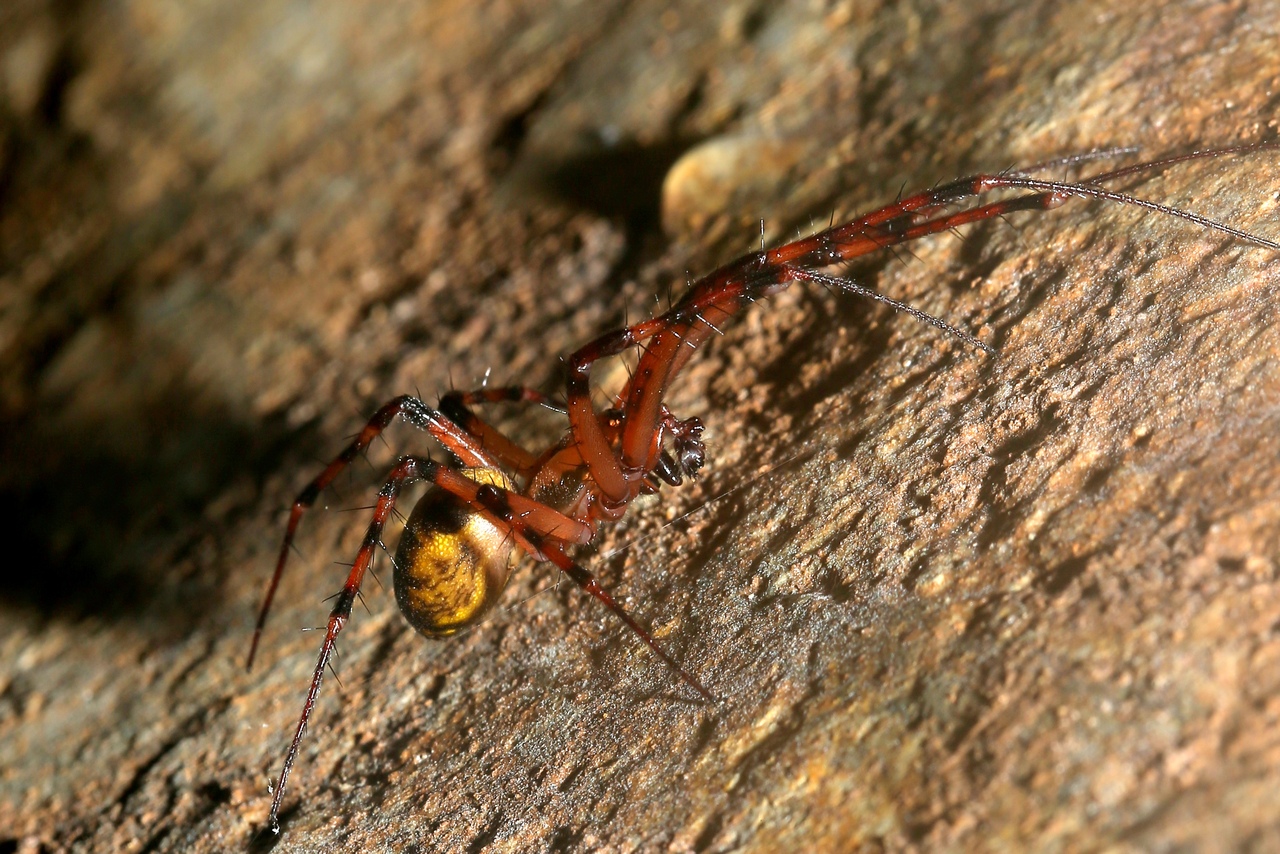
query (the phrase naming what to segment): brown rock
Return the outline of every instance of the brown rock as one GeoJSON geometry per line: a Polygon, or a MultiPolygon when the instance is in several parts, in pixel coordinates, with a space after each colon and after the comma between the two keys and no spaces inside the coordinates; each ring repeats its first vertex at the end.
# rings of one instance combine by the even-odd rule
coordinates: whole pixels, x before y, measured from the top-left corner
{"type": "MultiPolygon", "coordinates": [[[[695,360],[669,402],[708,423],[709,467],[700,483],[639,505],[583,559],[722,700],[707,708],[599,608],[543,565],[521,569],[499,612],[470,634],[436,645],[414,635],[375,583],[348,628],[288,791],[281,838],[261,837],[269,795],[306,687],[327,605],[362,534],[366,506],[394,453],[429,450],[425,438],[399,427],[304,526],[254,673],[241,666],[290,499],[381,401],[491,380],[556,388],[560,354],[653,308],[687,280],[756,245],[760,217],[776,241],[957,175],[1135,142],[1146,152],[1275,137],[1277,4],[1118,5],[1104,2],[923,4],[459,3],[45,4],[28,0],[21,21],[51,21],[38,62],[17,36],[0,45],[40,92],[9,86],[0,116],[0,495],[16,528],[0,626],[0,851],[377,851],[1275,848],[1280,767],[1280,384],[1279,257],[1168,217],[1082,202],[913,244],[910,254],[863,260],[849,272],[1000,347],[994,360],[878,306],[799,287],[754,308],[695,360]],[[673,163],[745,141],[762,144],[698,174],[706,195],[661,193],[673,163]]],[[[1279,238],[1280,156],[1273,152],[1123,182],[1124,190],[1279,238]]],[[[535,445],[557,435],[555,419],[501,411],[499,421],[535,445]]]]}

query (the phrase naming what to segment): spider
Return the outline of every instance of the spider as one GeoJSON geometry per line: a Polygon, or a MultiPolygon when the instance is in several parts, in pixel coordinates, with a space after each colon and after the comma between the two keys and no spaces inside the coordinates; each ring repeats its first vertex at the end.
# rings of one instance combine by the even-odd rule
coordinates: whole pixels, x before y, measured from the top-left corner
{"type": "Polygon", "coordinates": [[[707,459],[700,419],[676,417],[664,404],[665,393],[698,348],[748,304],[783,290],[793,282],[807,282],[885,303],[993,357],[993,347],[943,320],[824,269],[872,253],[965,225],[1020,211],[1046,212],[1076,197],[1137,207],[1276,251],[1280,243],[1199,215],[1104,188],[1103,183],[1185,162],[1280,147],[1278,140],[1171,155],[1071,182],[1033,177],[1046,169],[1131,154],[1136,148],[1098,150],[1001,173],[975,175],[946,183],[799,240],[746,255],[697,280],[676,304],[656,317],[601,335],[568,357],[564,405],[530,388],[516,386],[447,393],[434,408],[414,396],[399,396],[379,408],[356,437],[294,500],[274,571],[259,613],[247,662],[250,668],[300,521],[322,491],[398,416],[428,433],[455,458],[452,465],[415,455],[400,456],[380,489],[369,526],[346,581],[333,606],[303,709],[273,792],[269,816],[270,829],[277,834],[284,791],[331,658],[403,487],[424,480],[430,488],[411,512],[393,560],[395,596],[405,619],[424,636],[443,639],[476,622],[496,603],[511,573],[510,556],[516,547],[540,561],[548,561],[629,627],[680,679],[709,703],[715,696],[670,656],[646,629],[570,556],[570,549],[591,542],[601,524],[619,519],[634,499],[694,477],[707,459]],[[475,406],[496,402],[535,403],[566,415],[569,428],[558,441],[539,453],[523,448],[474,413],[475,406]],[[606,410],[593,405],[589,377],[594,363],[638,347],[636,369],[606,410]],[[972,201],[999,189],[1015,194],[984,203],[972,201]]]}

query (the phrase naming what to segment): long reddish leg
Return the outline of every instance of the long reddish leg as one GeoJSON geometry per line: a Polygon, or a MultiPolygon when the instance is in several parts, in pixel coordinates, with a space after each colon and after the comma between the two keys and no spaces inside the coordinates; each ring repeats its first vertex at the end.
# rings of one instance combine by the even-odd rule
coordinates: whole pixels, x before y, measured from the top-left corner
{"type": "Polygon", "coordinates": [[[539,405],[557,412],[564,413],[564,406],[537,390],[524,386],[502,386],[500,387],[487,387],[466,392],[452,391],[442,396],[440,406],[441,411],[446,411],[446,402],[455,401],[467,406],[485,403],[529,403],[539,405]]]}
{"type": "MultiPolygon", "coordinates": [[[[535,468],[559,450],[554,447],[535,457],[473,412],[471,408],[477,404],[518,403],[534,404],[560,414],[566,414],[566,406],[534,389],[524,386],[485,387],[467,392],[453,391],[442,396],[438,407],[441,412],[480,440],[479,444],[508,467],[519,470],[535,468]]],[[[682,423],[663,406],[663,424],[673,425],[682,423]]],[[[624,401],[618,400],[616,405],[621,406],[624,401]]],[[[906,310],[911,310],[909,306],[901,306],[906,310]]]]}
{"type": "MultiPolygon", "coordinates": [[[[766,263],[766,254],[748,257],[698,282],[688,299],[663,315],[599,337],[570,356],[567,385],[569,417],[578,448],[602,494],[603,516],[619,515],[623,507],[643,490],[644,477],[658,465],[662,451],[660,426],[671,416],[662,401],[670,381],[702,342],[750,302],[782,290],[795,278],[786,264],[766,263]],[[618,354],[647,341],[642,357],[624,394],[626,418],[620,453],[614,450],[591,403],[589,379],[591,366],[601,359],[618,354]]],[[[920,310],[850,282],[846,290],[875,298],[991,353],[991,348],[967,333],[920,310]]]]}
{"type": "Polygon", "coordinates": [[[554,564],[581,588],[602,603],[619,618],[655,652],[667,666],[687,684],[694,689],[708,702],[715,702],[716,698],[690,674],[685,670],[658,644],[649,631],[642,626],[621,607],[599,583],[591,573],[571,560],[559,546],[543,545],[542,550],[548,560],[554,564]]]}
{"type": "MultiPolygon", "coordinates": [[[[1100,187],[1099,183],[1137,174],[1163,170],[1180,163],[1280,147],[1280,140],[1249,145],[1187,153],[1114,170],[1075,183],[1032,178],[1019,171],[997,174],[980,174],[953,181],[934,189],[912,196],[850,222],[763,253],[765,266],[781,263],[809,267],[828,266],[962,224],[980,221],[1019,211],[1043,211],[1052,209],[1073,197],[1088,198],[1141,208],[1155,213],[1180,218],[1201,227],[1269,248],[1280,248],[1278,243],[1193,213],[1100,187]],[[935,217],[941,210],[964,200],[1000,189],[1036,191],[1028,195],[1003,200],[944,217],[935,217]]],[[[696,296],[697,286],[685,300],[696,296]]]]}
{"type": "Polygon", "coordinates": [[[626,335],[629,330],[622,330],[622,334],[614,333],[597,339],[573,354],[568,363],[567,390],[567,406],[570,425],[577,445],[577,449],[599,489],[598,503],[606,515],[619,515],[634,495],[592,403],[589,378],[591,365],[601,358],[621,353],[638,341],[626,335]]]}
{"type": "Polygon", "coordinates": [[[715,702],[714,696],[660,647],[650,632],[636,620],[605,590],[588,570],[573,562],[561,548],[561,543],[570,541],[561,531],[549,530],[545,522],[532,518],[531,514],[518,503],[537,504],[529,499],[496,486],[486,484],[477,486],[473,504],[483,508],[492,519],[510,527],[515,538],[520,545],[538,558],[552,562],[581,588],[606,606],[647,645],[687,684],[710,702],[715,702]]]}
{"type": "Polygon", "coordinates": [[[293,503],[275,568],[259,612],[245,669],[251,669],[265,624],[302,516],[314,503],[320,492],[326,487],[387,428],[397,415],[402,415],[409,423],[428,432],[469,466],[496,466],[496,461],[465,430],[438,411],[413,396],[400,396],[382,406],[372,417],[352,442],[312,481],[300,492],[293,503]]]}
{"type": "Polygon", "coordinates": [[[504,403],[522,403],[538,405],[562,414],[565,408],[540,392],[523,386],[508,386],[481,389],[469,392],[451,392],[441,397],[439,411],[475,438],[476,443],[500,462],[521,476],[529,476],[536,467],[539,457],[531,453],[474,413],[470,407],[479,404],[504,403]]]}
{"type": "MultiPolygon", "coordinates": [[[[590,391],[590,371],[595,362],[626,351],[671,328],[671,311],[663,315],[602,335],[573,353],[568,361],[566,382],[568,417],[578,451],[600,491],[596,512],[603,518],[618,518],[627,504],[643,490],[647,475],[654,469],[660,449],[660,425],[670,414],[660,399],[666,387],[662,382],[654,400],[654,411],[641,416],[650,426],[645,439],[655,450],[653,462],[647,466],[626,465],[614,448],[592,403],[590,391]]],[[[653,367],[634,373],[629,385],[648,384],[653,378],[653,367]]],[[[626,414],[625,433],[630,433],[634,413],[624,407],[626,414]]]]}
{"type": "MultiPolygon", "coordinates": [[[[1166,169],[1179,163],[1280,147],[1280,140],[1226,148],[1193,152],[1112,170],[1077,183],[1035,179],[1025,171],[970,176],[915,195],[846,223],[765,252],[744,256],[695,283],[680,303],[658,318],[598,340],[570,364],[581,376],[576,380],[581,387],[592,360],[648,339],[625,395],[627,420],[614,472],[646,471],[654,465],[658,451],[653,438],[661,418],[660,407],[668,385],[701,343],[748,303],[781,290],[798,277],[816,281],[882,301],[990,352],[989,347],[937,318],[883,296],[848,279],[804,273],[957,227],[1019,211],[1048,211],[1076,196],[1136,207],[1155,213],[1176,217],[1206,229],[1272,249],[1280,249],[1279,243],[1205,217],[1098,186],[1100,182],[1166,169]],[[996,190],[1027,190],[1031,193],[943,215],[947,207],[996,190]]],[[[1094,158],[1090,154],[1064,159],[1069,163],[1094,158]]]]}
{"type": "MultiPolygon", "coordinates": [[[[406,483],[434,478],[440,467],[431,460],[413,457],[402,457],[379,492],[372,519],[344,587],[337,597],[329,618],[325,637],[301,715],[274,790],[269,816],[269,823],[273,833],[279,832],[278,818],[284,790],[317,699],[326,669],[329,665],[338,636],[349,618],[365,575],[381,542],[383,528],[391,514],[400,491],[406,483]]],[[[389,416],[373,436],[390,422],[389,416]]]]}

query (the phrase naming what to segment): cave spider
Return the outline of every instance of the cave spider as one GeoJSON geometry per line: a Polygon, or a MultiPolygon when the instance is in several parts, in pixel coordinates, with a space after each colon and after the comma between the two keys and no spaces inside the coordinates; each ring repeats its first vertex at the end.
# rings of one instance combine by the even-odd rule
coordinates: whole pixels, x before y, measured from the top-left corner
{"type": "Polygon", "coordinates": [[[965,225],[1020,211],[1049,211],[1076,197],[1137,207],[1277,251],[1280,243],[1202,216],[1103,187],[1105,182],[1190,161],[1276,148],[1280,142],[1270,141],[1174,155],[1105,172],[1074,183],[1033,177],[1046,169],[1128,154],[1134,149],[1112,149],[1059,159],[1021,170],[960,178],[796,241],[745,255],[693,283],[685,296],[661,315],[600,336],[569,356],[563,407],[537,391],[517,386],[447,393],[435,409],[414,396],[400,396],[382,406],[349,445],[301,491],[293,503],[276,566],[259,613],[248,658],[250,667],[301,518],[317,497],[398,416],[432,435],[456,460],[448,466],[424,456],[400,456],[381,487],[364,540],[332,610],[300,719],[273,792],[268,822],[276,833],[285,788],[338,637],[349,616],[403,486],[426,481],[430,489],[411,512],[393,561],[395,597],[407,621],[424,636],[444,638],[479,620],[496,602],[511,574],[510,554],[517,547],[540,561],[548,561],[625,623],[680,679],[709,703],[716,698],[684,668],[568,552],[592,541],[600,524],[619,519],[633,499],[694,477],[707,459],[699,418],[679,418],[664,405],[665,392],[700,345],[747,305],[800,281],[882,302],[992,355],[995,349],[951,324],[848,279],[820,271],[861,256],[965,225]],[[475,414],[473,407],[498,401],[548,406],[568,416],[568,431],[540,454],[524,449],[475,414]],[[636,369],[607,409],[599,410],[592,403],[590,373],[596,361],[639,347],[636,369]],[[1013,196],[966,207],[962,203],[1002,189],[1013,196]]]}

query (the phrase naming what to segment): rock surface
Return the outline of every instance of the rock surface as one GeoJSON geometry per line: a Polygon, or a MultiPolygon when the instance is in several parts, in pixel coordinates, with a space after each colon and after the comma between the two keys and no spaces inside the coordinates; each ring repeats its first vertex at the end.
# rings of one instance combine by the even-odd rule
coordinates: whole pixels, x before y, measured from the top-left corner
{"type": "MultiPolygon", "coordinates": [[[[767,239],[777,241],[941,180],[1103,146],[1141,143],[1146,153],[1277,136],[1280,4],[1053,2],[578,2],[62,3],[16,0],[0,17],[0,500],[17,527],[0,605],[0,851],[732,851],[1280,849],[1280,364],[1280,257],[1164,216],[1082,202],[979,226],[855,264],[850,273],[998,345],[994,359],[881,307],[798,287],[754,308],[692,362],[670,404],[707,422],[710,466],[698,484],[638,504],[582,558],[722,700],[707,707],[598,607],[543,566],[526,565],[489,621],[444,644],[417,638],[374,582],[350,624],[289,789],[280,837],[263,834],[269,795],[309,678],[327,605],[363,532],[365,507],[394,454],[431,448],[402,426],[306,520],[254,673],[242,670],[253,619],[293,496],[380,402],[402,392],[510,381],[555,390],[562,355],[599,333],[649,313],[688,280],[767,239]]],[[[1273,151],[1122,182],[1125,190],[1280,238],[1280,153],[1273,151]]],[[[498,421],[536,446],[557,435],[555,419],[502,409],[498,421]]]]}

